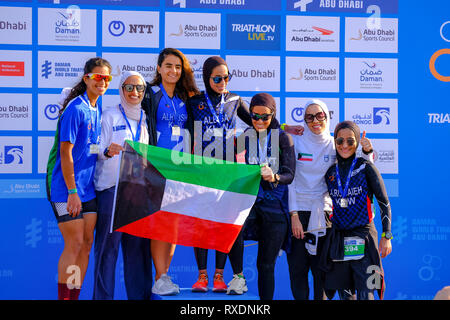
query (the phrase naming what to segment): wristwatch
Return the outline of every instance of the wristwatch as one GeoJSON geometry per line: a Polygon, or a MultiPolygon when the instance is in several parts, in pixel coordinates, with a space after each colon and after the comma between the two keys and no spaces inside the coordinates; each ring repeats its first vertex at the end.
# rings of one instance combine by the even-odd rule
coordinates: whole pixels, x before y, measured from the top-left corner
{"type": "Polygon", "coordinates": [[[386,238],[388,240],[392,239],[393,237],[392,233],[389,231],[388,232],[384,232],[382,233],[382,237],[386,238]]]}
{"type": "Polygon", "coordinates": [[[108,154],[109,152],[109,148],[105,148],[104,153],[103,153],[105,157],[109,158],[113,158],[108,154]]]}

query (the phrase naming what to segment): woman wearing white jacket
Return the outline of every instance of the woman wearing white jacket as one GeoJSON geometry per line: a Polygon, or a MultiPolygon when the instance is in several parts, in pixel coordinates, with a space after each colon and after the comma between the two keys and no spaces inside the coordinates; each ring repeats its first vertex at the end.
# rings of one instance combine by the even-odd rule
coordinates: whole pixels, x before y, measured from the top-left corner
{"type": "MultiPolygon", "coordinates": [[[[317,99],[306,102],[304,115],[305,129],[303,136],[293,136],[295,149],[296,163],[296,172],[294,180],[289,186],[289,207],[293,237],[291,251],[287,256],[289,268],[291,288],[295,300],[307,300],[309,296],[308,273],[312,271],[314,282],[314,300],[325,300],[321,274],[318,268],[318,253],[321,249],[323,238],[330,223],[328,217],[332,210],[331,198],[328,193],[324,177],[325,173],[336,160],[336,152],[333,138],[330,133],[329,111],[325,103],[317,99]]],[[[365,131],[361,140],[361,145],[363,149],[363,158],[372,159],[372,146],[370,140],[365,138],[365,131]]]]}
{"type": "Polygon", "coordinates": [[[119,160],[118,155],[123,148],[125,140],[132,140],[147,144],[149,139],[145,113],[141,107],[146,85],[145,80],[139,72],[123,72],[119,86],[120,102],[116,105],[105,109],[102,116],[102,123],[100,143],[100,153],[98,157],[94,182],[96,188],[98,203],[98,213],[94,249],[95,259],[93,300],[109,300],[114,298],[116,263],[120,244],[122,249],[124,268],[124,279],[128,300],[147,300],[151,298],[152,270],[150,251],[150,240],[119,232],[109,232],[110,228],[115,186],[117,179],[119,160]]]}

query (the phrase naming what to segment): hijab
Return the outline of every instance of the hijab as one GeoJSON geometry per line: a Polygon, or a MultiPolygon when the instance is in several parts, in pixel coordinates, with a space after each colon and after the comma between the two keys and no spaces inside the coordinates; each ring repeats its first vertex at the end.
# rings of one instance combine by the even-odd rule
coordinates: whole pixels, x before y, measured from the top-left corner
{"type": "Polygon", "coordinates": [[[255,95],[254,95],[251,100],[249,109],[251,113],[254,106],[263,106],[269,108],[273,114],[273,116],[270,124],[268,128],[269,129],[275,129],[280,127],[280,125],[278,121],[275,116],[276,114],[276,103],[274,99],[270,94],[266,93],[259,93],[255,95]]]}
{"type": "MultiPolygon", "coordinates": [[[[142,107],[141,103],[142,101],[137,104],[131,104],[125,99],[124,90],[122,86],[129,77],[133,76],[137,76],[141,79],[145,88],[146,82],[143,76],[138,72],[130,71],[123,72],[119,83],[119,87],[120,103],[124,110],[125,114],[128,118],[132,120],[139,121],[141,116],[142,107]]],[[[143,143],[148,143],[148,135],[145,111],[142,115],[141,128],[141,135],[139,141],[143,143]]]]}
{"type": "Polygon", "coordinates": [[[305,104],[304,113],[306,116],[306,111],[309,106],[315,104],[319,106],[326,115],[326,125],[325,129],[321,134],[317,134],[313,133],[305,122],[305,129],[303,135],[304,138],[314,143],[322,144],[333,140],[330,133],[330,116],[328,108],[326,104],[322,101],[318,99],[312,99],[305,104]]]}
{"type": "Polygon", "coordinates": [[[210,85],[210,78],[214,68],[220,65],[222,65],[226,66],[228,70],[229,70],[228,66],[225,60],[219,56],[212,56],[205,60],[204,64],[203,65],[203,79],[205,87],[209,96],[216,97],[220,95],[212,89],[210,85]]]}

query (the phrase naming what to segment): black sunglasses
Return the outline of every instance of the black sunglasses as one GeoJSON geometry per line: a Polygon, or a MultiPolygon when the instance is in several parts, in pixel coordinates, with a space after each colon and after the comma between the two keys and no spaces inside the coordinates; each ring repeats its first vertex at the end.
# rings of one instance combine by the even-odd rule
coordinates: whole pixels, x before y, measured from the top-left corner
{"type": "Polygon", "coordinates": [[[314,121],[314,117],[315,118],[319,121],[324,121],[326,118],[326,113],[322,111],[315,114],[305,114],[305,115],[304,119],[306,123],[309,123],[314,121]]]}
{"type": "Polygon", "coordinates": [[[215,84],[218,84],[222,82],[223,79],[226,83],[227,82],[231,80],[231,76],[230,74],[226,76],[221,77],[223,76],[219,76],[211,77],[211,78],[215,84]]]}
{"type": "Polygon", "coordinates": [[[251,114],[251,118],[256,121],[260,120],[265,121],[266,121],[270,120],[273,115],[273,113],[260,114],[252,113],[251,114]]]}
{"type": "MultiPolygon", "coordinates": [[[[347,145],[349,146],[353,146],[355,143],[356,142],[355,139],[351,138],[347,138],[347,145]]],[[[341,137],[340,137],[335,140],[337,145],[341,145],[343,144],[345,139],[341,137]]]]}
{"type": "Polygon", "coordinates": [[[145,86],[143,85],[124,84],[123,86],[122,84],[122,88],[123,88],[128,92],[132,92],[136,87],[137,92],[143,92],[145,90],[145,86]]]}

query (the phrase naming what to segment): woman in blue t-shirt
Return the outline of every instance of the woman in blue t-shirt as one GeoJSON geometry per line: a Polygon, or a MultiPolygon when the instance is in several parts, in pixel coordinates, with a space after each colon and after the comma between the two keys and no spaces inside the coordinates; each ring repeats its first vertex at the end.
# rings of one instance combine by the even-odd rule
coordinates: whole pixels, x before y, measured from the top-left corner
{"type": "MultiPolygon", "coordinates": [[[[151,82],[147,84],[142,107],[146,114],[149,137],[149,144],[178,151],[183,151],[183,134],[187,124],[188,114],[186,108],[185,101],[191,96],[199,93],[195,82],[194,75],[189,62],[182,52],[173,48],[165,48],[160,53],[158,59],[156,76],[151,82]]],[[[175,249],[175,244],[153,239],[151,241],[151,252],[156,271],[155,278],[155,283],[152,289],[152,293],[160,295],[170,295],[179,293],[179,286],[173,283],[167,274],[175,249]]]]}
{"type": "Polygon", "coordinates": [[[87,268],[97,216],[97,210],[94,180],[95,167],[99,150],[99,140],[101,129],[101,109],[97,102],[98,98],[105,93],[111,80],[111,65],[104,59],[96,57],[91,59],[86,62],[82,79],[70,92],[64,101],[58,122],[54,145],[50,154],[47,170],[47,178],[48,196],[64,240],[64,248],[58,264],[58,299],[65,300],[77,300],[87,268]]]}

